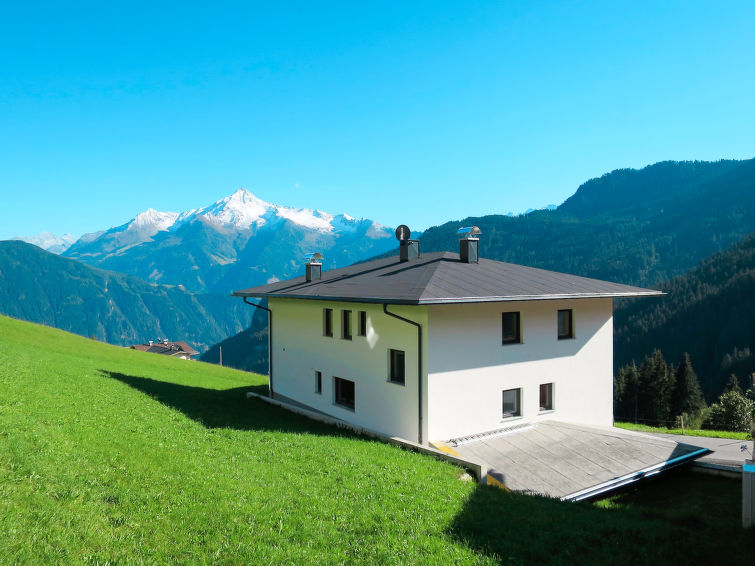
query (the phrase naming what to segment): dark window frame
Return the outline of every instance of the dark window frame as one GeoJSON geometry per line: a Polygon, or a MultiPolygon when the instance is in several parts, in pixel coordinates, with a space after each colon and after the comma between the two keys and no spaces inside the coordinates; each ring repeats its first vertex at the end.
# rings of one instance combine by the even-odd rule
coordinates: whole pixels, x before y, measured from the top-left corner
{"type": "Polygon", "coordinates": [[[323,336],[328,337],[333,337],[333,319],[332,315],[334,310],[330,308],[323,308],[323,336]]]}
{"type": "Polygon", "coordinates": [[[367,328],[367,315],[366,311],[360,310],[358,316],[358,336],[366,336],[367,328]]]}
{"type": "Polygon", "coordinates": [[[510,418],[521,417],[522,413],[521,400],[521,388],[513,388],[515,389],[502,390],[502,418],[506,419],[510,418]],[[516,406],[514,412],[507,412],[505,409],[506,393],[515,392],[516,396],[515,401],[516,406]]]}
{"type": "Polygon", "coordinates": [[[333,377],[334,393],[334,404],[343,408],[355,411],[355,383],[356,382],[335,376],[333,377]]]}
{"type": "Polygon", "coordinates": [[[506,312],[502,312],[501,329],[502,345],[517,344],[522,343],[521,324],[521,311],[508,311],[506,312]],[[506,321],[507,315],[513,316],[515,319],[515,335],[512,337],[507,337],[505,333],[506,329],[506,321]]]}
{"type": "Polygon", "coordinates": [[[345,340],[352,340],[353,335],[352,328],[352,311],[349,309],[343,309],[341,312],[341,325],[342,327],[341,338],[345,340]]]}
{"type": "Polygon", "coordinates": [[[405,351],[396,349],[389,349],[389,363],[388,382],[398,384],[405,385],[406,381],[406,356],[405,351]]]}
{"type": "Polygon", "coordinates": [[[554,411],[554,386],[553,382],[548,383],[540,384],[539,393],[539,411],[541,412],[554,411]],[[547,388],[545,398],[545,402],[543,402],[544,394],[544,388],[547,388]]]}
{"type": "Polygon", "coordinates": [[[575,337],[574,326],[574,316],[573,309],[559,309],[557,317],[557,336],[559,340],[572,339],[575,337]],[[566,316],[564,315],[568,314],[568,329],[567,333],[562,333],[562,316],[566,316]]]}
{"type": "Polygon", "coordinates": [[[316,370],[315,373],[315,393],[318,394],[322,394],[322,372],[316,370]]]}

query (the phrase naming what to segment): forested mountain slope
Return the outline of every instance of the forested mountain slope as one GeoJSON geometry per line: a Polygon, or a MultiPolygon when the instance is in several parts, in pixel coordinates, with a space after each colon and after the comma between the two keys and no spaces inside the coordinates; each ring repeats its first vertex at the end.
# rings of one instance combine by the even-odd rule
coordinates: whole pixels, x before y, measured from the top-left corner
{"type": "Polygon", "coordinates": [[[456,229],[463,225],[477,225],[483,230],[480,245],[481,255],[489,258],[629,284],[648,286],[684,273],[712,254],[726,248],[755,229],[755,160],[742,161],[698,162],[663,162],[637,170],[618,170],[583,184],[576,193],[555,211],[538,211],[518,217],[495,215],[467,218],[430,228],[421,237],[422,251],[457,250],[456,229]]]}
{"type": "Polygon", "coordinates": [[[248,327],[251,319],[250,307],[227,295],[193,294],[181,288],[149,284],[136,278],[87,266],[77,261],[61,257],[21,241],[0,241],[0,313],[25,320],[44,324],[118,345],[127,345],[161,337],[186,341],[200,351],[219,341],[248,327]]]}
{"type": "Polygon", "coordinates": [[[663,298],[628,301],[618,301],[615,313],[615,369],[634,359],[639,362],[655,348],[660,348],[667,359],[678,360],[686,350],[690,356],[708,401],[714,400],[728,382],[730,374],[735,373],[745,386],[749,384],[744,381],[755,369],[755,232],[728,249],[705,260],[695,269],[658,286],[669,294],[663,298]]]}

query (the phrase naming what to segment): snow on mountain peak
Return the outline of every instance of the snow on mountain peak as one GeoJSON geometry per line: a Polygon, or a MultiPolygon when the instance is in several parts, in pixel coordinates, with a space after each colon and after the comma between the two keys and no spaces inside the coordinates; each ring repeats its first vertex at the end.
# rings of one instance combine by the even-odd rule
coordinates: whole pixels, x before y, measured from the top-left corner
{"type": "Polygon", "coordinates": [[[231,224],[240,228],[247,228],[256,223],[260,225],[265,223],[259,221],[274,206],[261,200],[246,189],[241,188],[232,194],[218,201],[212,205],[198,210],[195,214],[218,224],[231,224]]]}
{"type": "Polygon", "coordinates": [[[248,190],[241,188],[231,195],[220,200],[208,207],[198,210],[195,214],[217,224],[231,224],[238,228],[249,228],[254,225],[260,227],[268,223],[281,219],[286,219],[300,226],[320,231],[333,231],[331,223],[334,217],[327,213],[317,210],[279,206],[261,200],[248,190]]]}
{"type": "Polygon", "coordinates": [[[174,212],[160,212],[150,208],[149,209],[137,215],[128,225],[127,230],[132,230],[141,232],[150,231],[154,234],[158,231],[169,229],[177,220],[179,214],[174,212]]]}
{"type": "Polygon", "coordinates": [[[68,233],[58,236],[48,231],[44,231],[34,236],[11,238],[14,240],[20,240],[34,245],[52,253],[61,254],[73,244],[76,240],[74,236],[68,233]]]}

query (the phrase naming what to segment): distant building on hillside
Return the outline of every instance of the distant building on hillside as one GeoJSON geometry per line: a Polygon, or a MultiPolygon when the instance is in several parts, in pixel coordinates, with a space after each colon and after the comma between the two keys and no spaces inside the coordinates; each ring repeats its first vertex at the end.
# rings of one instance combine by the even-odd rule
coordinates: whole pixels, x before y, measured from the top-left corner
{"type": "Polygon", "coordinates": [[[155,341],[150,341],[145,344],[139,344],[130,346],[131,349],[170,356],[182,359],[190,359],[199,353],[185,342],[181,341],[171,342],[166,339],[160,340],[155,341]]]}

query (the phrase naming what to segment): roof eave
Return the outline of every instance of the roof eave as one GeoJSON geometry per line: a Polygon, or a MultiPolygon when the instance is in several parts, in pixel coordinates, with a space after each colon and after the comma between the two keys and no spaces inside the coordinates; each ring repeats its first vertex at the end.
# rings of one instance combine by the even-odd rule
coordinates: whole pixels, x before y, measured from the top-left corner
{"type": "Polygon", "coordinates": [[[244,297],[286,299],[317,300],[343,302],[372,303],[380,304],[385,303],[396,304],[419,305],[469,303],[508,302],[540,300],[558,300],[581,299],[610,298],[626,298],[656,296],[662,296],[667,294],[660,291],[616,293],[586,293],[535,295],[473,297],[452,297],[444,298],[412,299],[384,297],[353,297],[326,295],[304,295],[284,293],[273,293],[265,292],[261,293],[238,291],[231,296],[244,297]]]}

